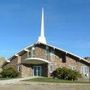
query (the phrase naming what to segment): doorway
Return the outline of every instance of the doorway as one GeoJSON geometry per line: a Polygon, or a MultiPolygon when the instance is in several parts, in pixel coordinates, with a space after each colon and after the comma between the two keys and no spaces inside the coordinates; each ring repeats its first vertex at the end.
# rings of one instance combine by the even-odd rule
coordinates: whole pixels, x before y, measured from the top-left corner
{"type": "Polygon", "coordinates": [[[34,66],[33,69],[33,76],[41,76],[42,74],[42,67],[40,66],[34,66]]]}

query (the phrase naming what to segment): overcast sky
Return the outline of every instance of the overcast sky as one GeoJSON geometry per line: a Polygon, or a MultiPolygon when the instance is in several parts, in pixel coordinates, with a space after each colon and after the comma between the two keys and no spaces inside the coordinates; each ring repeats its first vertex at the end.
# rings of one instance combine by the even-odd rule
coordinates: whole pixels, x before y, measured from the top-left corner
{"type": "Polygon", "coordinates": [[[16,53],[20,50],[36,42],[40,33],[40,29],[41,13],[41,8],[44,7],[45,13],[45,33],[47,40],[48,44],[50,44],[68,51],[73,53],[82,57],[89,56],[90,56],[90,0],[0,0],[0,56],[1,56],[9,57],[16,53]]]}

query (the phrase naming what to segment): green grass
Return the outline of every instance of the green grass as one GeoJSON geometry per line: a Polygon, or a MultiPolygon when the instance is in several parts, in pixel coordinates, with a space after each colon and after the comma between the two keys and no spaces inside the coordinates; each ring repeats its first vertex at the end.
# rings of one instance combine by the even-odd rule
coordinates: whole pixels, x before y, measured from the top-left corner
{"type": "Polygon", "coordinates": [[[8,80],[12,78],[10,78],[0,78],[0,80],[8,80]]]}
{"type": "Polygon", "coordinates": [[[14,78],[0,78],[0,80],[7,80],[14,79],[18,79],[18,77],[14,78]]]}
{"type": "Polygon", "coordinates": [[[42,82],[55,83],[90,83],[89,81],[76,81],[64,80],[56,79],[44,77],[40,77],[42,78],[37,78],[25,80],[24,81],[37,82],[42,82]]]}

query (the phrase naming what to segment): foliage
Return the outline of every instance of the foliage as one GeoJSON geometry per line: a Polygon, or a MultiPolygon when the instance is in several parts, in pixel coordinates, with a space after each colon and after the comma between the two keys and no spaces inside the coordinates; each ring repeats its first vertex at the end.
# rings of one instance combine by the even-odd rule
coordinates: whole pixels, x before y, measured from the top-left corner
{"type": "Polygon", "coordinates": [[[3,68],[3,71],[1,72],[2,78],[14,78],[18,76],[19,74],[15,68],[11,67],[6,67],[8,68],[3,68]]]}
{"type": "Polygon", "coordinates": [[[58,68],[54,71],[52,73],[53,78],[55,78],[55,77],[59,79],[68,80],[78,80],[76,79],[81,78],[81,75],[78,71],[69,69],[64,67],[62,68],[58,68]]]}
{"type": "Polygon", "coordinates": [[[77,80],[74,81],[70,80],[65,80],[57,79],[59,78],[54,79],[50,77],[49,78],[47,77],[36,77],[38,78],[27,79],[23,81],[37,82],[41,82],[44,83],[42,82],[51,83],[90,83],[90,82],[86,80],[87,81],[77,80]]]}

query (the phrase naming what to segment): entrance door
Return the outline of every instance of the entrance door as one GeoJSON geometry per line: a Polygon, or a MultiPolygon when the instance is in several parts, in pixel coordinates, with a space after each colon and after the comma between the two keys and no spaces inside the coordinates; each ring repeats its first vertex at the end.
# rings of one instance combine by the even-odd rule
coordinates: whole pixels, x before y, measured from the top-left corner
{"type": "Polygon", "coordinates": [[[33,69],[33,75],[36,76],[41,76],[42,72],[42,70],[41,66],[34,66],[33,69]]]}

